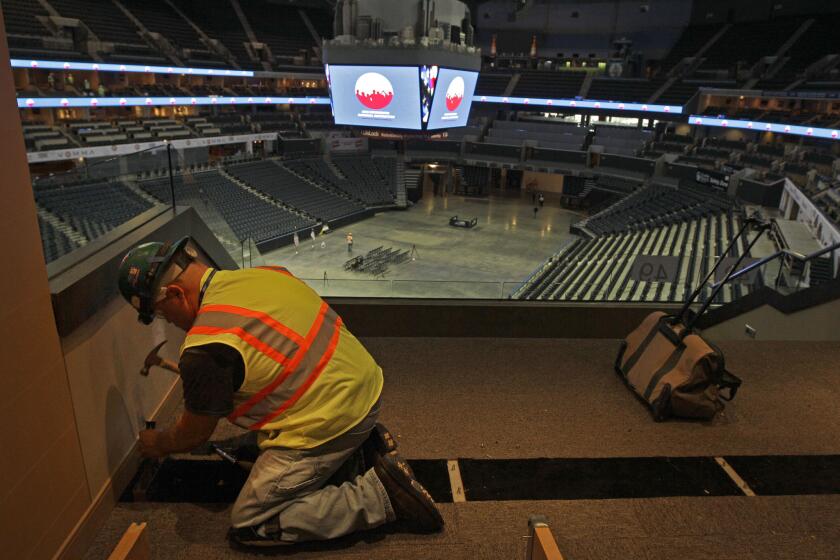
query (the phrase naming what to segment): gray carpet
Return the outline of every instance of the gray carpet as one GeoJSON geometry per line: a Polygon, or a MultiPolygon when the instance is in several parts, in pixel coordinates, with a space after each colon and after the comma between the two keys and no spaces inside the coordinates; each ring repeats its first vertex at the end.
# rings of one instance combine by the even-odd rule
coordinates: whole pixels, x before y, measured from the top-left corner
{"type": "MultiPolygon", "coordinates": [[[[386,374],[382,419],[398,437],[404,455],[410,458],[484,458],[670,456],[757,454],[840,454],[840,425],[835,419],[840,388],[840,349],[836,344],[742,342],[722,344],[730,370],[744,378],[744,389],[719,419],[708,423],[656,422],[612,372],[616,341],[585,340],[457,339],[381,339],[364,340],[386,374]]],[[[302,558],[524,558],[528,515],[535,513],[547,515],[563,552],[573,560],[837,559],[840,555],[840,495],[810,496],[491,502],[440,505],[448,526],[443,534],[431,536],[395,534],[382,529],[334,543],[279,551],[302,558]]],[[[156,558],[246,558],[255,554],[232,550],[224,539],[229,505],[157,504],[122,504],[114,510],[85,558],[104,559],[131,521],[147,521],[156,558]]],[[[224,425],[213,438],[222,440],[238,431],[224,425]]]]}

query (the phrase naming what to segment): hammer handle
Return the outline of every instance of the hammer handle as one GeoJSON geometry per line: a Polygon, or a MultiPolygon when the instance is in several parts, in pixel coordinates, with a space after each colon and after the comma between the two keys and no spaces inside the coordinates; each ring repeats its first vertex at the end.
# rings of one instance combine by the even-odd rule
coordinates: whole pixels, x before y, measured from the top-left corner
{"type": "Polygon", "coordinates": [[[160,367],[166,369],[175,373],[180,373],[179,365],[176,362],[162,358],[161,359],[158,365],[160,367]]]}

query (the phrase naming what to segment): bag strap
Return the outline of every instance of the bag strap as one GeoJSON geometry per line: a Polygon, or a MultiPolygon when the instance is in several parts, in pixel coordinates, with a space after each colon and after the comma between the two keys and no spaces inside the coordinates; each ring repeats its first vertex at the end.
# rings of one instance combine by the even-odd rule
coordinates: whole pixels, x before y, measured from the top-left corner
{"type": "Polygon", "coordinates": [[[683,342],[668,326],[673,318],[671,315],[662,315],[657,321],[633,353],[627,357],[627,359],[622,367],[621,360],[624,356],[625,347],[616,362],[616,368],[622,375],[626,377],[646,350],[658,333],[663,335],[677,347],[683,346],[683,342]]]}
{"type": "Polygon", "coordinates": [[[723,393],[718,394],[723,400],[730,401],[736,396],[738,390],[742,384],[742,380],[727,370],[724,369],[718,384],[720,390],[729,389],[729,395],[724,397],[723,393]]]}

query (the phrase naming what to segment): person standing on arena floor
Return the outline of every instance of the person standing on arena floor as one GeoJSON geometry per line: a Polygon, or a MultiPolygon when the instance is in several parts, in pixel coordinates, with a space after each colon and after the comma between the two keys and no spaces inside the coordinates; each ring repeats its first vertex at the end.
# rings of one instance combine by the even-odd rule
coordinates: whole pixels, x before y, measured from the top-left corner
{"type": "Polygon", "coordinates": [[[533,210],[534,216],[535,220],[536,219],[538,211],[539,211],[539,207],[538,206],[534,206],[533,210]]]}
{"type": "Polygon", "coordinates": [[[298,233],[296,230],[293,235],[293,241],[295,248],[295,254],[298,254],[299,244],[299,238],[298,233]]]}
{"type": "Polygon", "coordinates": [[[545,199],[543,194],[541,193],[540,192],[538,199],[540,208],[544,206],[545,199]]]}
{"type": "Polygon", "coordinates": [[[310,237],[313,243],[312,248],[316,247],[315,246],[315,241],[316,235],[314,231],[314,228],[311,228],[310,233],[310,237]]]}
{"type": "Polygon", "coordinates": [[[347,251],[348,253],[352,253],[353,243],[353,236],[351,232],[348,232],[347,237],[346,235],[347,251]]]}
{"type": "Polygon", "coordinates": [[[311,288],[280,266],[223,271],[206,266],[188,237],[173,243],[146,242],[128,252],[118,268],[119,292],[138,312],[139,321],[149,325],[158,316],[187,332],[179,357],[185,408],[175,425],[165,431],[145,430],[139,433],[139,451],[148,458],[190,451],[208,440],[222,417],[258,434],[260,453],[232,509],[229,537],[236,545],[271,546],[334,538],[401,519],[419,532],[441,531],[444,523],[434,502],[396,450],[396,442],[386,428],[377,423],[383,380],[382,370],[337,314],[311,288]]]}

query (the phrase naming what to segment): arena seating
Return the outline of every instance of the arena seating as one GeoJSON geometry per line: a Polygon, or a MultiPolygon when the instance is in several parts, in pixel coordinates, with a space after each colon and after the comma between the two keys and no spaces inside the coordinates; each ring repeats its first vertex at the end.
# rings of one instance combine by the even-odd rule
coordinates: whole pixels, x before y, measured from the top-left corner
{"type": "MultiPolygon", "coordinates": [[[[149,2],[145,0],[123,0],[124,4],[134,16],[138,18],[149,31],[159,33],[174,46],[186,65],[198,67],[206,66],[221,67],[226,64],[221,57],[205,45],[196,31],[165,2],[149,2]]],[[[203,93],[195,92],[200,95],[203,93]]]]}
{"type": "Polygon", "coordinates": [[[512,74],[498,73],[488,72],[482,71],[479,75],[476,85],[475,95],[499,96],[503,95],[507,86],[512,78],[512,74]]]}
{"type": "MultiPolygon", "coordinates": [[[[291,63],[293,57],[299,56],[304,52],[310,52],[315,45],[315,41],[306,27],[298,12],[299,8],[292,6],[284,6],[263,1],[239,2],[258,39],[268,45],[273,55],[278,58],[278,62],[287,64],[291,63]]],[[[307,12],[313,15],[310,20],[316,28],[320,27],[321,36],[332,36],[331,25],[325,30],[325,20],[323,14],[317,10],[313,9],[307,12]]]]}
{"type": "Polygon", "coordinates": [[[250,116],[251,122],[258,127],[260,132],[279,132],[285,135],[294,134],[299,134],[300,132],[298,125],[293,113],[282,111],[270,111],[272,112],[256,113],[250,116]]]}
{"type": "Polygon", "coordinates": [[[50,125],[46,125],[33,123],[23,123],[23,131],[25,144],[27,151],[34,151],[44,149],[58,149],[72,146],[71,142],[58,130],[50,125]]]}
{"type": "Polygon", "coordinates": [[[727,197],[710,191],[691,188],[675,188],[653,184],[642,189],[638,190],[607,209],[576,224],[578,228],[583,227],[588,231],[599,235],[619,232],[628,230],[660,226],[707,215],[714,212],[731,209],[736,203],[727,197]]]}
{"type": "Polygon", "coordinates": [[[354,157],[333,157],[332,162],[347,179],[342,188],[349,194],[363,201],[367,206],[394,204],[396,180],[396,161],[392,158],[379,158],[373,159],[354,157]]]}
{"type": "Polygon", "coordinates": [[[467,142],[466,141],[464,151],[465,158],[485,159],[503,162],[519,161],[521,157],[521,148],[517,146],[503,145],[499,144],[467,142]]]}
{"type": "MultiPolygon", "coordinates": [[[[785,54],[788,59],[779,72],[774,78],[781,82],[789,84],[797,77],[803,74],[809,66],[828,54],[840,54],[840,49],[837,44],[836,32],[840,23],[840,14],[822,14],[816,18],[806,32],[804,37],[795,42],[785,54]]],[[[766,88],[770,89],[785,89],[783,88],[766,88]]],[[[803,89],[810,89],[804,86],[803,89]]]]}
{"type": "Polygon", "coordinates": [[[621,78],[615,79],[602,77],[594,79],[586,96],[588,99],[633,102],[647,102],[653,94],[665,82],[661,80],[633,79],[627,79],[621,78]]]}
{"type": "MultiPolygon", "coordinates": [[[[190,205],[209,204],[224,218],[240,241],[250,237],[259,242],[290,234],[296,231],[316,225],[314,221],[266,201],[239,186],[217,171],[208,171],[185,176],[175,176],[176,199],[178,203],[190,205]]],[[[170,199],[170,187],[168,178],[139,182],[141,188],[162,202],[168,203],[170,199]]]]}
{"type": "Polygon", "coordinates": [[[642,158],[632,157],[609,153],[605,153],[600,155],[599,161],[597,169],[603,172],[639,179],[649,177],[653,175],[655,168],[655,163],[650,160],[642,158]]]}
{"type": "Polygon", "coordinates": [[[320,159],[312,159],[284,162],[284,166],[300,176],[309,178],[325,188],[349,195],[366,206],[394,205],[396,182],[396,161],[392,158],[332,157],[332,164],[344,177],[339,177],[326,162],[320,159]]]}
{"type": "Polygon", "coordinates": [[[681,80],[676,82],[672,85],[655,100],[656,103],[670,105],[685,105],[700,87],[719,88],[733,88],[737,86],[735,81],[686,80],[685,80],[681,80]]]}
{"type": "Polygon", "coordinates": [[[244,43],[250,42],[232,5],[228,0],[176,0],[173,2],[209,36],[220,41],[231,53],[242,68],[251,69],[261,69],[258,63],[252,60],[245,48],[244,43]]]}
{"type": "Polygon", "coordinates": [[[69,237],[48,222],[44,220],[39,215],[38,222],[45,259],[47,263],[51,262],[78,248],[80,245],[71,240],[69,237]]]}
{"type": "Polygon", "coordinates": [[[96,182],[70,185],[38,186],[33,187],[36,203],[42,208],[60,219],[90,240],[99,236],[151,208],[151,204],[134,192],[122,182],[96,182]]]}
{"type": "Polygon", "coordinates": [[[693,57],[720,29],[720,25],[710,24],[702,25],[690,25],[684,28],[680,36],[665,58],[659,63],[663,74],[675,66],[687,57],[693,57]]]}
{"type": "Polygon", "coordinates": [[[587,163],[587,152],[576,150],[567,150],[551,148],[543,148],[539,147],[531,150],[528,162],[535,165],[549,167],[561,167],[569,169],[582,169],[586,167],[587,163]]]}
{"type": "MultiPolygon", "coordinates": [[[[623,231],[586,240],[575,240],[545,262],[511,297],[520,299],[579,301],[633,301],[682,302],[704,275],[709,271],[740,227],[742,217],[737,212],[720,211],[668,224],[632,231],[623,231]],[[635,257],[641,255],[670,255],[679,257],[677,282],[645,282],[632,279],[630,273],[635,257]]],[[[725,286],[715,303],[725,303],[743,296],[751,290],[752,286],[737,283],[725,286]]],[[[738,256],[745,250],[747,241],[741,238],[731,256],[738,256]]],[[[711,297],[711,289],[707,285],[700,299],[711,297]]]]}
{"type": "Polygon", "coordinates": [[[812,197],[813,202],[824,214],[827,217],[840,227],[840,185],[835,185],[812,197]]]}
{"type": "Polygon", "coordinates": [[[573,125],[526,121],[510,121],[496,120],[486,135],[486,141],[490,143],[520,146],[525,140],[536,141],[539,147],[543,147],[568,150],[578,150],[582,149],[587,133],[586,129],[573,125]]]}
{"type": "Polygon", "coordinates": [[[612,168],[601,165],[598,169],[599,173],[596,178],[595,183],[598,189],[618,193],[628,194],[640,188],[644,185],[644,180],[639,177],[628,177],[626,171],[622,168],[619,175],[606,174],[612,172],[612,168]]]}
{"type": "Polygon", "coordinates": [[[314,217],[319,221],[331,221],[347,217],[364,210],[364,206],[348,198],[344,198],[317,187],[299,177],[287,169],[270,161],[262,161],[231,166],[228,170],[231,174],[260,191],[289,206],[303,211],[314,217]]]}
{"type": "Polygon", "coordinates": [[[579,95],[581,87],[585,78],[585,73],[573,71],[523,71],[519,80],[511,95],[521,97],[550,98],[573,98],[579,95]]]}
{"type": "Polygon", "coordinates": [[[780,45],[779,38],[789,38],[803,22],[805,18],[793,17],[784,17],[766,21],[758,21],[734,24],[703,55],[704,60],[699,69],[732,70],[739,64],[745,69],[749,68],[763,56],[769,56],[775,54],[780,45]]]}
{"type": "Polygon", "coordinates": [[[50,4],[64,17],[75,18],[83,21],[99,39],[114,44],[114,48],[112,52],[103,53],[105,58],[120,61],[151,64],[162,64],[168,62],[161,54],[147,44],[139,35],[139,31],[132,21],[112,2],[96,2],[95,6],[90,2],[79,0],[50,0],[50,4]]]}
{"type": "Polygon", "coordinates": [[[75,50],[71,39],[54,37],[38,19],[49,15],[40,3],[29,0],[3,0],[2,6],[5,22],[10,53],[11,57],[62,60],[90,60],[90,55],[75,50]]]}
{"type": "MultiPolygon", "coordinates": [[[[7,32],[10,36],[30,36],[40,38],[47,34],[47,29],[38,21],[38,16],[47,16],[48,14],[41,4],[24,0],[7,0],[2,3],[3,13],[7,32]]],[[[10,41],[10,48],[13,48],[14,43],[10,41]]]]}
{"type": "Polygon", "coordinates": [[[605,153],[632,156],[638,155],[649,141],[653,139],[653,132],[635,128],[604,125],[595,125],[595,131],[596,131],[591,143],[593,145],[603,146],[605,153]]]}

